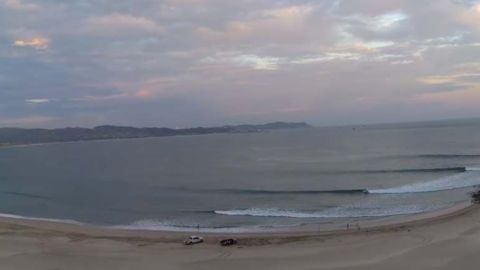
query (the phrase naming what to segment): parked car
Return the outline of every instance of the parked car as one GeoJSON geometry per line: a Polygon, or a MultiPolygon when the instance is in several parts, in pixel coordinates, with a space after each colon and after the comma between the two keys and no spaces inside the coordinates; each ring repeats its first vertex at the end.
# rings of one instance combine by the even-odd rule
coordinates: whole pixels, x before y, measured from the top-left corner
{"type": "Polygon", "coordinates": [[[229,246],[237,244],[237,240],[232,238],[228,239],[224,239],[220,241],[220,244],[223,246],[229,246]]]}
{"type": "Polygon", "coordinates": [[[202,243],[204,241],[202,237],[198,236],[192,236],[188,237],[188,238],[184,240],[184,244],[186,245],[190,245],[202,243]]]}

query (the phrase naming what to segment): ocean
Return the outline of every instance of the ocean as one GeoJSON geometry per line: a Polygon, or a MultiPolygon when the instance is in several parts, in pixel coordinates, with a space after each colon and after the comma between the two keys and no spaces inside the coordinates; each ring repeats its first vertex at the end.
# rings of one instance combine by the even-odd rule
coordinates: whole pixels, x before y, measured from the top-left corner
{"type": "Polygon", "coordinates": [[[302,225],[377,219],[392,216],[409,215],[443,209],[471,199],[470,194],[480,182],[480,120],[459,120],[420,123],[297,129],[258,133],[236,134],[221,134],[63,143],[0,148],[0,211],[4,216],[23,217],[91,224],[116,228],[176,231],[198,229],[209,231],[246,231],[302,225]]]}

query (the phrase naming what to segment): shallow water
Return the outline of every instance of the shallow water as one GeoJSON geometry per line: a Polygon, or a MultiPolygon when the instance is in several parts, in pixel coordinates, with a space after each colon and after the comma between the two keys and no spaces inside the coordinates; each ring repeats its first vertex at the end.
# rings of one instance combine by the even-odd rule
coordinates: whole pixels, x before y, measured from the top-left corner
{"type": "Polygon", "coordinates": [[[67,143],[6,148],[0,149],[0,213],[41,218],[74,220],[99,225],[154,229],[211,228],[252,228],[328,222],[419,213],[443,208],[469,199],[468,192],[480,183],[480,138],[480,121],[461,122],[451,121],[440,123],[289,130],[261,133],[209,135],[67,143]]]}

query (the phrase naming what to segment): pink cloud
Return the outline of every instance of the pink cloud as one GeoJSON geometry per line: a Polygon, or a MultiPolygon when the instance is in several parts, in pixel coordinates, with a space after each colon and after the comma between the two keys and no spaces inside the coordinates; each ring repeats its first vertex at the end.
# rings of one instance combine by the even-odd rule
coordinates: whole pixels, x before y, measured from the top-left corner
{"type": "Polygon", "coordinates": [[[117,35],[146,33],[157,34],[161,34],[165,32],[164,26],[163,27],[153,20],[149,18],[135,16],[128,14],[113,13],[113,14],[103,16],[95,17],[88,19],[85,26],[83,30],[88,33],[107,36],[117,35]]]}
{"type": "Polygon", "coordinates": [[[15,40],[14,45],[14,46],[19,47],[29,47],[37,49],[45,49],[49,47],[50,42],[48,39],[41,37],[33,37],[35,38],[27,39],[19,39],[15,40]]]}
{"type": "Polygon", "coordinates": [[[43,126],[50,123],[55,120],[57,119],[55,118],[46,116],[36,115],[31,115],[33,116],[15,117],[10,117],[12,118],[4,117],[0,118],[0,125],[3,126],[26,127],[32,127],[43,126]]]}
{"type": "Polygon", "coordinates": [[[15,10],[26,11],[31,10],[35,10],[39,8],[40,7],[36,5],[31,3],[24,3],[23,1],[19,0],[5,0],[4,2],[4,6],[10,9],[15,10]]]}
{"type": "Polygon", "coordinates": [[[134,97],[143,98],[147,99],[152,97],[156,94],[151,90],[147,89],[143,89],[136,91],[133,95],[134,97]]]}
{"type": "MultiPolygon", "coordinates": [[[[278,8],[268,9],[258,12],[253,12],[243,19],[231,21],[227,22],[222,29],[216,29],[203,26],[199,26],[195,32],[198,37],[203,40],[208,41],[222,42],[227,41],[233,42],[246,41],[258,42],[265,39],[271,41],[291,43],[294,42],[298,43],[299,39],[311,38],[313,36],[307,30],[313,27],[309,21],[315,8],[313,5],[295,5],[278,8]]],[[[316,35],[322,33],[324,29],[324,25],[314,25],[315,29],[316,35]]]]}

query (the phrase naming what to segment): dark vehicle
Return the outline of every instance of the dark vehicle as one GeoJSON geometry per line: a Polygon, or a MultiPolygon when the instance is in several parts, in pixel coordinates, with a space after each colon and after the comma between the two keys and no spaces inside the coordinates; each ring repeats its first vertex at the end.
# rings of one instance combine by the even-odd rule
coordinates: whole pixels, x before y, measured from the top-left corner
{"type": "Polygon", "coordinates": [[[220,241],[221,246],[229,246],[234,245],[238,243],[236,239],[224,239],[220,241]]]}
{"type": "Polygon", "coordinates": [[[480,204],[480,190],[478,190],[474,192],[471,195],[472,199],[472,203],[476,204],[480,204]]]}

